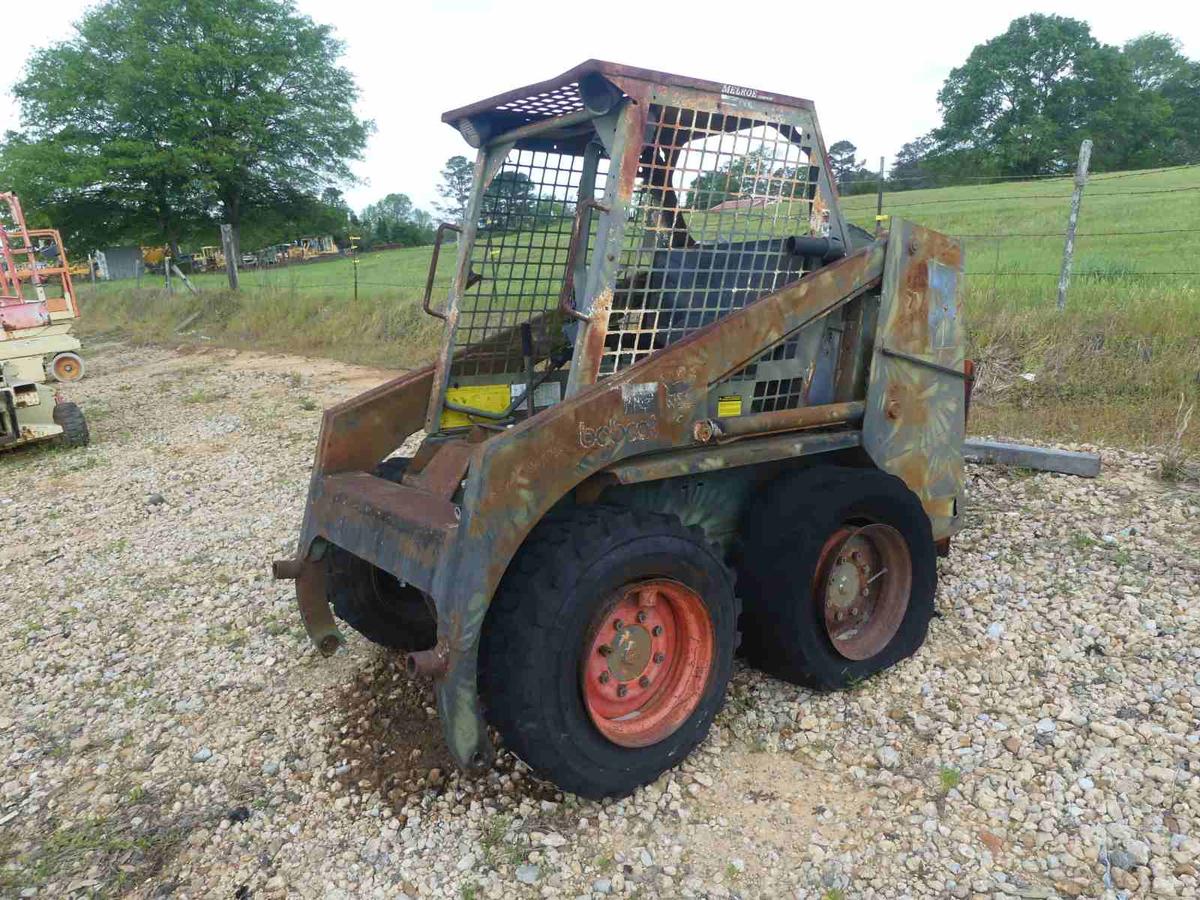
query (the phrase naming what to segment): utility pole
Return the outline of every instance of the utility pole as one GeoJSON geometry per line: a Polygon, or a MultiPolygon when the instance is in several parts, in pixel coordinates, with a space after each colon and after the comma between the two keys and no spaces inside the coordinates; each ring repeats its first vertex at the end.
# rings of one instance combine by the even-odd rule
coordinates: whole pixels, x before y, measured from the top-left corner
{"type": "Polygon", "coordinates": [[[220,229],[221,239],[230,289],[236,293],[239,289],[238,262],[231,224],[221,224],[220,229]]]}
{"type": "Polygon", "coordinates": [[[1057,307],[1059,311],[1065,310],[1067,293],[1070,280],[1074,249],[1074,241],[1084,187],[1086,183],[1091,152],[1093,144],[1090,139],[1084,139],[1081,144],[1076,171],[1065,240],[1062,265],[1058,284],[1057,299],[1057,307]]]}
{"type": "Polygon", "coordinates": [[[354,301],[357,302],[358,298],[359,253],[358,242],[361,238],[358,236],[350,235],[350,248],[352,257],[353,275],[354,301]]]}

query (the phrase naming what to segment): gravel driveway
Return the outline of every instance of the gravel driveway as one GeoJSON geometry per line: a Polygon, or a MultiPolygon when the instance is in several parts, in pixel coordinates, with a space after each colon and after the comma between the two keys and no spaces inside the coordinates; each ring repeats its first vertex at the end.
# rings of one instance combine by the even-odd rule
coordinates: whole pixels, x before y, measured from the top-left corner
{"type": "Polygon", "coordinates": [[[621,803],[588,803],[533,782],[508,754],[486,778],[462,781],[447,764],[428,685],[409,681],[394,659],[356,636],[336,658],[321,661],[303,637],[289,585],[270,580],[268,562],[293,548],[321,407],[381,380],[385,373],[314,361],[215,350],[187,353],[109,345],[90,353],[88,379],[69,390],[92,419],[93,447],[68,451],[24,451],[0,458],[0,684],[0,896],[347,897],[635,897],[1198,896],[1200,886],[1200,495],[1158,483],[1148,458],[1109,451],[1099,481],[973,468],[971,522],[941,565],[940,613],[919,656],[847,693],[818,696],[739,667],[726,708],[702,749],[678,769],[621,803]]]}

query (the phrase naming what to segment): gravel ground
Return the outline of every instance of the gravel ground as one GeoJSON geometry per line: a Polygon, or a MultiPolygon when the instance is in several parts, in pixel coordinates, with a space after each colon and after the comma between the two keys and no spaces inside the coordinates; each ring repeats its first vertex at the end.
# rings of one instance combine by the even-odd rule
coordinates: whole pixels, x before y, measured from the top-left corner
{"type": "Polygon", "coordinates": [[[70,390],[90,414],[95,444],[82,450],[17,452],[0,461],[0,611],[9,625],[0,639],[0,895],[196,897],[597,897],[1200,896],[1200,495],[1158,483],[1148,457],[1110,451],[1100,480],[972,469],[972,520],[941,567],[938,617],[919,656],[847,693],[818,696],[739,667],[726,708],[703,748],[679,768],[625,801],[596,805],[539,785],[506,753],[487,778],[463,780],[447,765],[428,685],[408,681],[394,659],[356,636],[334,660],[321,660],[303,638],[289,586],[269,579],[268,561],[292,550],[322,406],[381,380],[383,373],[312,361],[214,350],[191,354],[111,345],[91,352],[89,378],[70,390]]]}

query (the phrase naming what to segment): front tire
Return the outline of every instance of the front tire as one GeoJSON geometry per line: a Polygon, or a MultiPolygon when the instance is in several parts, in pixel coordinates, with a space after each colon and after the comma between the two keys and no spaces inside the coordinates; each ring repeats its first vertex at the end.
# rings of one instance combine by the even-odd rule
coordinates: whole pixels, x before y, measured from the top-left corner
{"type": "Polygon", "coordinates": [[[53,421],[63,429],[58,438],[60,446],[71,448],[86,446],[90,441],[90,434],[84,413],[77,404],[67,401],[56,403],[52,413],[53,421]]]}
{"type": "Polygon", "coordinates": [[[745,604],[743,653],[751,664],[784,680],[819,690],[847,688],[915,653],[925,640],[934,609],[936,558],[930,522],[918,499],[900,479],[879,470],[820,466],[785,475],[770,484],[745,518],[738,568],[739,586],[745,604]]]}
{"type": "Polygon", "coordinates": [[[535,528],[512,563],[491,604],[481,637],[479,687],[489,722],[499,731],[505,744],[541,777],[577,794],[593,799],[626,795],[681,761],[703,740],[723,702],[732,668],[738,611],[731,572],[700,531],[683,527],[676,517],[610,506],[589,506],[549,518],[535,528]]]}

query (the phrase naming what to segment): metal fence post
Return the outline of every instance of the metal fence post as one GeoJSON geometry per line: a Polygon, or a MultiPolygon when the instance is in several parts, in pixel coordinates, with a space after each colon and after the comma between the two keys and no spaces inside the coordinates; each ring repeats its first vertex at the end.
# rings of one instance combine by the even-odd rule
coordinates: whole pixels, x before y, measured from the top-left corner
{"type": "Polygon", "coordinates": [[[222,245],[225,257],[226,269],[229,281],[230,289],[235,292],[239,290],[238,262],[231,224],[221,224],[220,230],[222,245]]]}
{"type": "Polygon", "coordinates": [[[881,155],[880,160],[877,189],[876,233],[877,237],[881,232],[883,219],[882,213],[883,205],[884,181],[885,157],[881,155]]]}
{"type": "Polygon", "coordinates": [[[1084,139],[1081,144],[1074,183],[1074,187],[1067,226],[1061,271],[1058,284],[1057,307],[1060,312],[1065,309],[1067,293],[1070,281],[1076,229],[1084,187],[1086,183],[1091,151],[1093,145],[1091,139],[1084,139]]]}

